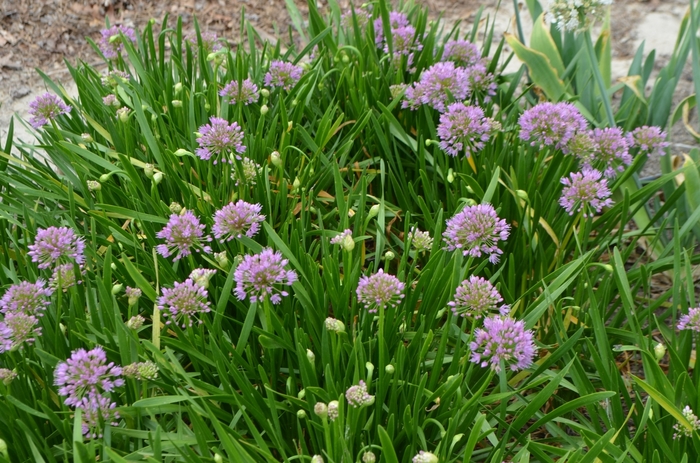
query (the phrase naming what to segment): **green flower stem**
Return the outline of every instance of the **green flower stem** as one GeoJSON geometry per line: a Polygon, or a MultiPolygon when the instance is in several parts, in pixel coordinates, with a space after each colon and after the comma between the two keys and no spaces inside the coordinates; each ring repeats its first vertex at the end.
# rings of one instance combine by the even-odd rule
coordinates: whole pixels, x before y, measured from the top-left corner
{"type": "MultiPolygon", "coordinates": [[[[155,302],[152,320],[152,342],[156,348],[156,349],[160,349],[160,336],[161,332],[160,311],[157,302],[155,302]]],[[[160,293],[159,286],[159,268],[156,250],[153,247],[152,254],[154,263],[156,279],[156,294],[160,293]]]]}
{"type": "MultiPolygon", "coordinates": [[[[384,327],[385,309],[383,305],[379,305],[379,310],[378,332],[379,354],[378,377],[378,385],[376,393],[376,397],[377,405],[375,409],[376,416],[375,423],[382,423],[381,418],[382,405],[384,401],[384,383],[386,375],[385,368],[387,364],[387,353],[385,348],[384,331],[384,327]]],[[[371,377],[367,379],[371,381],[371,377]]]]}

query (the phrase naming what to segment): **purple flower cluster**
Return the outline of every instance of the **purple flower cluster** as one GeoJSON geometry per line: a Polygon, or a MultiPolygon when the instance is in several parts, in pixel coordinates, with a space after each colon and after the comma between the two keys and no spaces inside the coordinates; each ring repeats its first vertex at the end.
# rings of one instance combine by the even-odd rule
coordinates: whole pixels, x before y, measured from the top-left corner
{"type": "Polygon", "coordinates": [[[475,340],[470,343],[471,355],[470,361],[478,364],[482,367],[490,366],[496,372],[501,372],[501,362],[513,372],[527,368],[532,364],[536,351],[533,332],[525,329],[524,321],[517,321],[509,317],[493,316],[484,319],[484,328],[475,329],[475,340]]]}
{"type": "Polygon", "coordinates": [[[476,45],[466,40],[452,40],[445,43],[441,61],[452,61],[461,66],[466,67],[471,67],[481,62],[481,53],[476,45]]]}
{"type": "Polygon", "coordinates": [[[421,105],[426,104],[443,113],[451,95],[457,101],[465,100],[470,95],[469,72],[462,68],[457,67],[451,62],[438,62],[423,72],[419,81],[406,89],[405,94],[405,100],[401,106],[405,108],[416,109],[421,105]]]}
{"type": "Polygon", "coordinates": [[[629,152],[629,143],[621,128],[613,127],[600,129],[596,128],[590,132],[590,136],[593,143],[593,151],[589,156],[583,159],[584,165],[591,168],[594,166],[604,169],[604,175],[609,178],[614,178],[618,172],[624,171],[624,168],[632,163],[632,158],[629,152]]]}
{"type": "Polygon", "coordinates": [[[245,105],[251,104],[257,102],[259,98],[259,93],[257,85],[250,79],[246,79],[239,83],[239,82],[235,80],[228,83],[218,94],[223,97],[228,97],[230,103],[234,105],[238,103],[242,103],[245,105]]]}
{"type": "Polygon", "coordinates": [[[33,315],[29,315],[23,312],[12,312],[5,315],[4,319],[0,324],[0,353],[7,351],[12,351],[18,349],[25,343],[32,344],[41,333],[37,317],[33,315]]]}
{"type": "Polygon", "coordinates": [[[557,103],[544,102],[537,105],[525,111],[519,118],[520,132],[520,138],[525,141],[529,141],[532,147],[549,146],[569,153],[568,144],[578,132],[587,131],[587,122],[574,105],[565,102],[557,103]]]}
{"type": "Polygon", "coordinates": [[[243,143],[244,134],[237,122],[229,123],[224,119],[212,116],[209,123],[199,127],[199,132],[201,136],[198,140],[199,146],[196,150],[196,155],[203,160],[208,160],[214,157],[213,165],[216,165],[220,161],[224,163],[233,163],[229,156],[231,154],[235,155],[236,159],[241,159],[241,155],[246,151],[246,147],[243,143]]]}
{"type": "Polygon", "coordinates": [[[643,126],[638,128],[628,134],[628,144],[631,146],[638,147],[641,151],[651,153],[655,152],[661,155],[665,154],[665,150],[669,145],[669,143],[665,141],[668,135],[658,127],[654,126],[643,126]]]}
{"type": "Polygon", "coordinates": [[[123,376],[141,381],[149,380],[151,381],[157,379],[158,375],[158,366],[153,362],[147,361],[145,362],[138,362],[129,364],[123,367],[122,372],[123,376]]]}
{"type": "Polygon", "coordinates": [[[375,399],[375,397],[369,394],[368,391],[367,386],[363,380],[360,380],[358,384],[350,387],[346,392],[346,398],[348,402],[352,407],[357,408],[373,404],[375,399]]]}
{"type": "MultiPolygon", "coordinates": [[[[216,33],[211,31],[200,32],[202,44],[202,48],[205,56],[206,56],[210,53],[218,51],[222,49],[223,47],[222,43],[218,40],[218,37],[216,33]]],[[[197,47],[198,43],[198,38],[196,32],[192,32],[186,36],[186,40],[194,47],[197,47]]]]}
{"type": "Polygon", "coordinates": [[[288,263],[288,259],[283,259],[282,254],[266,247],[258,254],[246,255],[236,269],[234,275],[237,285],[234,291],[239,300],[243,300],[248,296],[252,302],[263,302],[267,296],[274,305],[280,303],[282,296],[288,296],[288,291],[277,289],[275,285],[291,286],[297,279],[297,274],[292,270],[283,269],[288,263]]]}
{"type": "Polygon", "coordinates": [[[84,252],[85,245],[83,239],[75,235],[74,231],[67,227],[52,227],[46,229],[38,228],[34,244],[28,246],[29,251],[28,254],[31,258],[33,262],[37,262],[40,269],[45,269],[54,266],[54,265],[73,261],[78,264],[83,264],[85,259],[84,252]]]}
{"type": "Polygon", "coordinates": [[[117,58],[119,52],[121,52],[124,48],[124,43],[122,39],[122,35],[133,43],[136,43],[136,35],[134,30],[135,29],[121,25],[120,25],[101,30],[101,38],[99,42],[99,47],[102,53],[106,58],[111,59],[117,58]]]}
{"type": "Polygon", "coordinates": [[[191,254],[193,249],[198,252],[202,250],[207,253],[211,252],[211,247],[202,243],[211,241],[210,237],[204,235],[205,225],[201,224],[198,218],[191,211],[187,210],[180,214],[172,214],[166,226],[156,235],[158,238],[166,240],[166,244],[161,244],[156,247],[157,252],[162,256],[166,258],[175,254],[174,261],[176,261],[191,254]]]}
{"type": "Polygon", "coordinates": [[[681,316],[678,323],[677,328],[680,330],[689,330],[697,332],[700,332],[700,307],[698,308],[690,308],[689,313],[681,316]]]}
{"type": "MultiPolygon", "coordinates": [[[[410,23],[407,15],[401,12],[391,11],[389,15],[390,30],[393,32],[394,30],[410,26],[410,23]]],[[[378,48],[383,48],[384,38],[384,31],[382,18],[377,18],[373,24],[375,36],[375,43],[378,48]]]]}
{"type": "MultiPolygon", "coordinates": [[[[163,316],[168,319],[166,325],[174,323],[184,329],[193,325],[195,317],[202,313],[206,313],[211,311],[208,299],[208,291],[189,278],[181,283],[175,282],[173,288],[162,288],[162,295],[158,300],[158,308],[163,312],[163,316]]],[[[198,323],[203,323],[200,319],[198,323]]]]}
{"type": "Polygon", "coordinates": [[[564,178],[560,181],[565,185],[559,202],[571,216],[578,211],[583,211],[585,217],[592,217],[594,213],[600,213],[603,207],[610,207],[614,202],[610,199],[611,193],[607,185],[607,181],[603,179],[600,171],[584,167],[581,173],[571,173],[570,178],[564,178]]]}
{"type": "Polygon", "coordinates": [[[288,62],[276,60],[270,63],[269,70],[264,77],[264,82],[266,86],[282,87],[286,91],[290,91],[298,82],[300,80],[303,73],[303,68],[288,62]]]}
{"type": "Polygon", "coordinates": [[[369,313],[376,313],[379,307],[384,308],[388,306],[396,307],[404,297],[405,284],[392,275],[384,273],[382,268],[378,272],[369,277],[363,276],[358,283],[356,291],[359,303],[363,304],[369,313]]]}
{"type": "Polygon", "coordinates": [[[353,11],[354,11],[359,30],[363,31],[368,24],[371,19],[371,14],[363,9],[355,9],[353,10],[349,10],[345,12],[341,16],[341,23],[345,28],[350,29],[354,28],[353,17],[353,11]]]}
{"type": "Polygon", "coordinates": [[[49,121],[56,119],[58,116],[69,113],[72,108],[56,95],[47,92],[35,98],[30,104],[29,114],[30,116],[29,122],[36,130],[49,123],[49,121]]]}
{"type": "Polygon", "coordinates": [[[497,311],[502,315],[507,315],[509,312],[509,306],[500,304],[503,302],[503,298],[492,284],[486,279],[472,275],[468,279],[463,281],[457,289],[454,296],[454,300],[448,303],[455,316],[468,317],[478,319],[485,316],[490,312],[497,311]]]}
{"type": "Polygon", "coordinates": [[[440,122],[437,129],[437,133],[440,139],[439,147],[452,156],[456,156],[464,151],[467,157],[482,149],[492,132],[498,129],[500,125],[492,119],[485,116],[483,110],[477,106],[466,106],[460,102],[449,105],[446,112],[440,116],[440,122]]]}
{"type": "Polygon", "coordinates": [[[346,241],[348,239],[352,240],[352,230],[350,229],[345,229],[345,230],[337,235],[330,239],[330,243],[336,245],[336,244],[341,245],[343,245],[346,241]]]}
{"type": "Polygon", "coordinates": [[[488,72],[487,68],[484,63],[479,62],[467,68],[469,80],[470,91],[475,94],[483,95],[483,100],[488,103],[496,94],[497,85],[496,84],[494,75],[488,72]]]}
{"type": "Polygon", "coordinates": [[[483,254],[488,255],[490,263],[497,263],[502,252],[497,245],[498,241],[504,241],[508,239],[510,227],[503,219],[499,219],[494,208],[489,204],[468,206],[451,218],[446,221],[446,229],[443,235],[446,242],[447,251],[460,250],[466,256],[479,257],[483,254]]]}
{"type": "Polygon", "coordinates": [[[12,370],[11,370],[4,368],[0,368],[0,382],[4,384],[4,385],[8,385],[17,377],[17,373],[12,370]]]}
{"type": "Polygon", "coordinates": [[[40,279],[35,283],[23,282],[10,286],[3,296],[0,300],[0,313],[6,314],[21,312],[30,315],[41,317],[50,303],[48,299],[53,293],[53,290],[45,286],[46,282],[40,279]]]}
{"type": "Polygon", "coordinates": [[[49,280],[49,287],[53,289],[61,288],[63,292],[67,292],[69,288],[77,284],[81,284],[83,282],[78,278],[84,273],[81,266],[76,273],[74,264],[69,263],[56,266],[51,278],[49,280]]]}
{"type": "Polygon", "coordinates": [[[260,223],[265,220],[265,216],[261,214],[262,206],[259,204],[251,204],[239,199],[236,203],[229,203],[220,210],[215,212],[213,231],[215,238],[223,242],[242,237],[244,234],[248,237],[252,237],[257,234],[260,228],[260,223]]]}
{"type": "MultiPolygon", "coordinates": [[[[392,58],[394,63],[398,65],[402,56],[407,56],[407,66],[412,66],[414,59],[414,52],[422,50],[423,46],[421,43],[415,40],[416,30],[412,25],[407,25],[392,30],[392,45],[393,49],[392,58]]],[[[383,50],[385,53],[389,53],[388,43],[385,43],[383,50]]]]}
{"type": "Polygon", "coordinates": [[[83,415],[83,432],[87,435],[93,430],[93,437],[98,437],[96,429],[100,427],[100,422],[109,422],[118,418],[118,414],[114,411],[116,404],[109,399],[109,394],[124,384],[121,368],[112,362],[107,363],[106,352],[99,346],[91,350],[79,349],[73,352],[70,358],[58,364],[55,370],[55,383],[59,388],[58,393],[66,398],[64,404],[82,409],[83,415]]]}

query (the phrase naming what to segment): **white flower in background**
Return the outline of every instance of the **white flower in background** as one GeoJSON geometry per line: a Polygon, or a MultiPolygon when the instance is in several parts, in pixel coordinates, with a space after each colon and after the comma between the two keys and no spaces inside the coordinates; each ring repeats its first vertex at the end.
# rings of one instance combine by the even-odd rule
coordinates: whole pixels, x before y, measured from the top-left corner
{"type": "Polygon", "coordinates": [[[549,0],[548,9],[546,17],[549,22],[557,25],[560,30],[578,32],[587,29],[597,19],[601,18],[604,12],[604,7],[612,4],[612,0],[549,0]]]}

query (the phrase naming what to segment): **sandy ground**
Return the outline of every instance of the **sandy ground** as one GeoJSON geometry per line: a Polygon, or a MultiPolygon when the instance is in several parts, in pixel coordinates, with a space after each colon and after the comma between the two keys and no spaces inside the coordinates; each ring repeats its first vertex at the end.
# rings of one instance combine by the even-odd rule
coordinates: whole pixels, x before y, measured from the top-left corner
{"type": "MultiPolygon", "coordinates": [[[[65,85],[69,92],[74,90],[62,59],[72,62],[83,60],[89,63],[98,63],[95,53],[86,43],[85,36],[97,41],[106,15],[111,22],[141,27],[151,18],[160,21],[166,13],[182,16],[186,27],[190,26],[194,14],[205,28],[231,40],[236,36],[241,12],[257,28],[271,38],[292,26],[283,0],[58,0],[0,0],[0,141],[6,137],[10,116],[26,117],[29,102],[46,88],[35,68],[40,68],[52,79],[65,85]]],[[[644,41],[646,52],[656,49],[657,70],[668,61],[673,49],[681,21],[688,8],[688,0],[615,0],[611,13],[614,63],[613,68],[614,78],[623,77],[637,48],[644,41]]],[[[496,41],[506,32],[514,32],[514,7],[512,1],[504,0],[501,6],[497,0],[416,0],[421,4],[427,5],[432,15],[445,21],[448,26],[460,20],[470,28],[480,5],[485,7],[485,17],[496,18],[496,41]]],[[[679,123],[672,131],[673,153],[686,152],[696,142],[679,123]]],[[[692,76],[688,69],[677,90],[674,100],[679,101],[692,93],[692,76]]],[[[658,171],[658,159],[650,159],[644,174],[652,175],[658,171]]],[[[520,7],[525,26],[531,22],[521,1],[520,7]]],[[[18,127],[18,135],[27,142],[32,135],[18,127]]],[[[295,0],[303,14],[306,2],[295,0]]],[[[324,0],[317,0],[321,7],[324,0]]],[[[525,35],[530,33],[526,26],[525,35]]]]}

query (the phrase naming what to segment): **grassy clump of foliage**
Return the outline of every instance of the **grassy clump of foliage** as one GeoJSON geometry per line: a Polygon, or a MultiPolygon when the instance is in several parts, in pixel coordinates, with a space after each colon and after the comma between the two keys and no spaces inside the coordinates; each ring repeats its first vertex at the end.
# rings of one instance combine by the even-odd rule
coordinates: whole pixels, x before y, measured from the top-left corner
{"type": "Polygon", "coordinates": [[[95,46],[108,67],[103,73],[84,63],[69,67],[79,93],[74,99],[46,77],[50,92],[35,103],[32,119],[39,145],[6,142],[0,165],[1,202],[0,279],[5,288],[0,326],[0,438],[0,461],[172,461],[487,462],[602,462],[692,461],[700,450],[694,410],[700,410],[692,344],[696,321],[693,273],[699,175],[692,152],[682,178],[670,171],[645,184],[637,176],[650,150],[666,150],[664,130],[672,111],[659,92],[674,91],[679,65],[696,46],[694,9],[680,34],[678,55],[662,72],[649,97],[642,92],[654,61],[638,53],[625,86],[611,87],[609,71],[610,36],[545,27],[538,1],[527,2],[537,24],[529,47],[513,36],[506,38],[525,65],[512,74],[489,22],[477,49],[479,15],[471,31],[445,31],[420,8],[407,4],[394,11],[382,0],[367,8],[341,13],[333,1],[325,19],[311,1],[306,24],[295,9],[290,10],[304,46],[263,43],[249,24],[242,23],[240,44],[235,48],[197,28],[188,35],[180,21],[148,24],[142,32],[113,26],[95,46]],[[654,276],[664,273],[673,283],[659,295],[650,291],[654,276]],[[640,258],[635,250],[642,246],[652,258],[640,258]],[[623,93],[614,107],[609,94],[623,93]]]}

